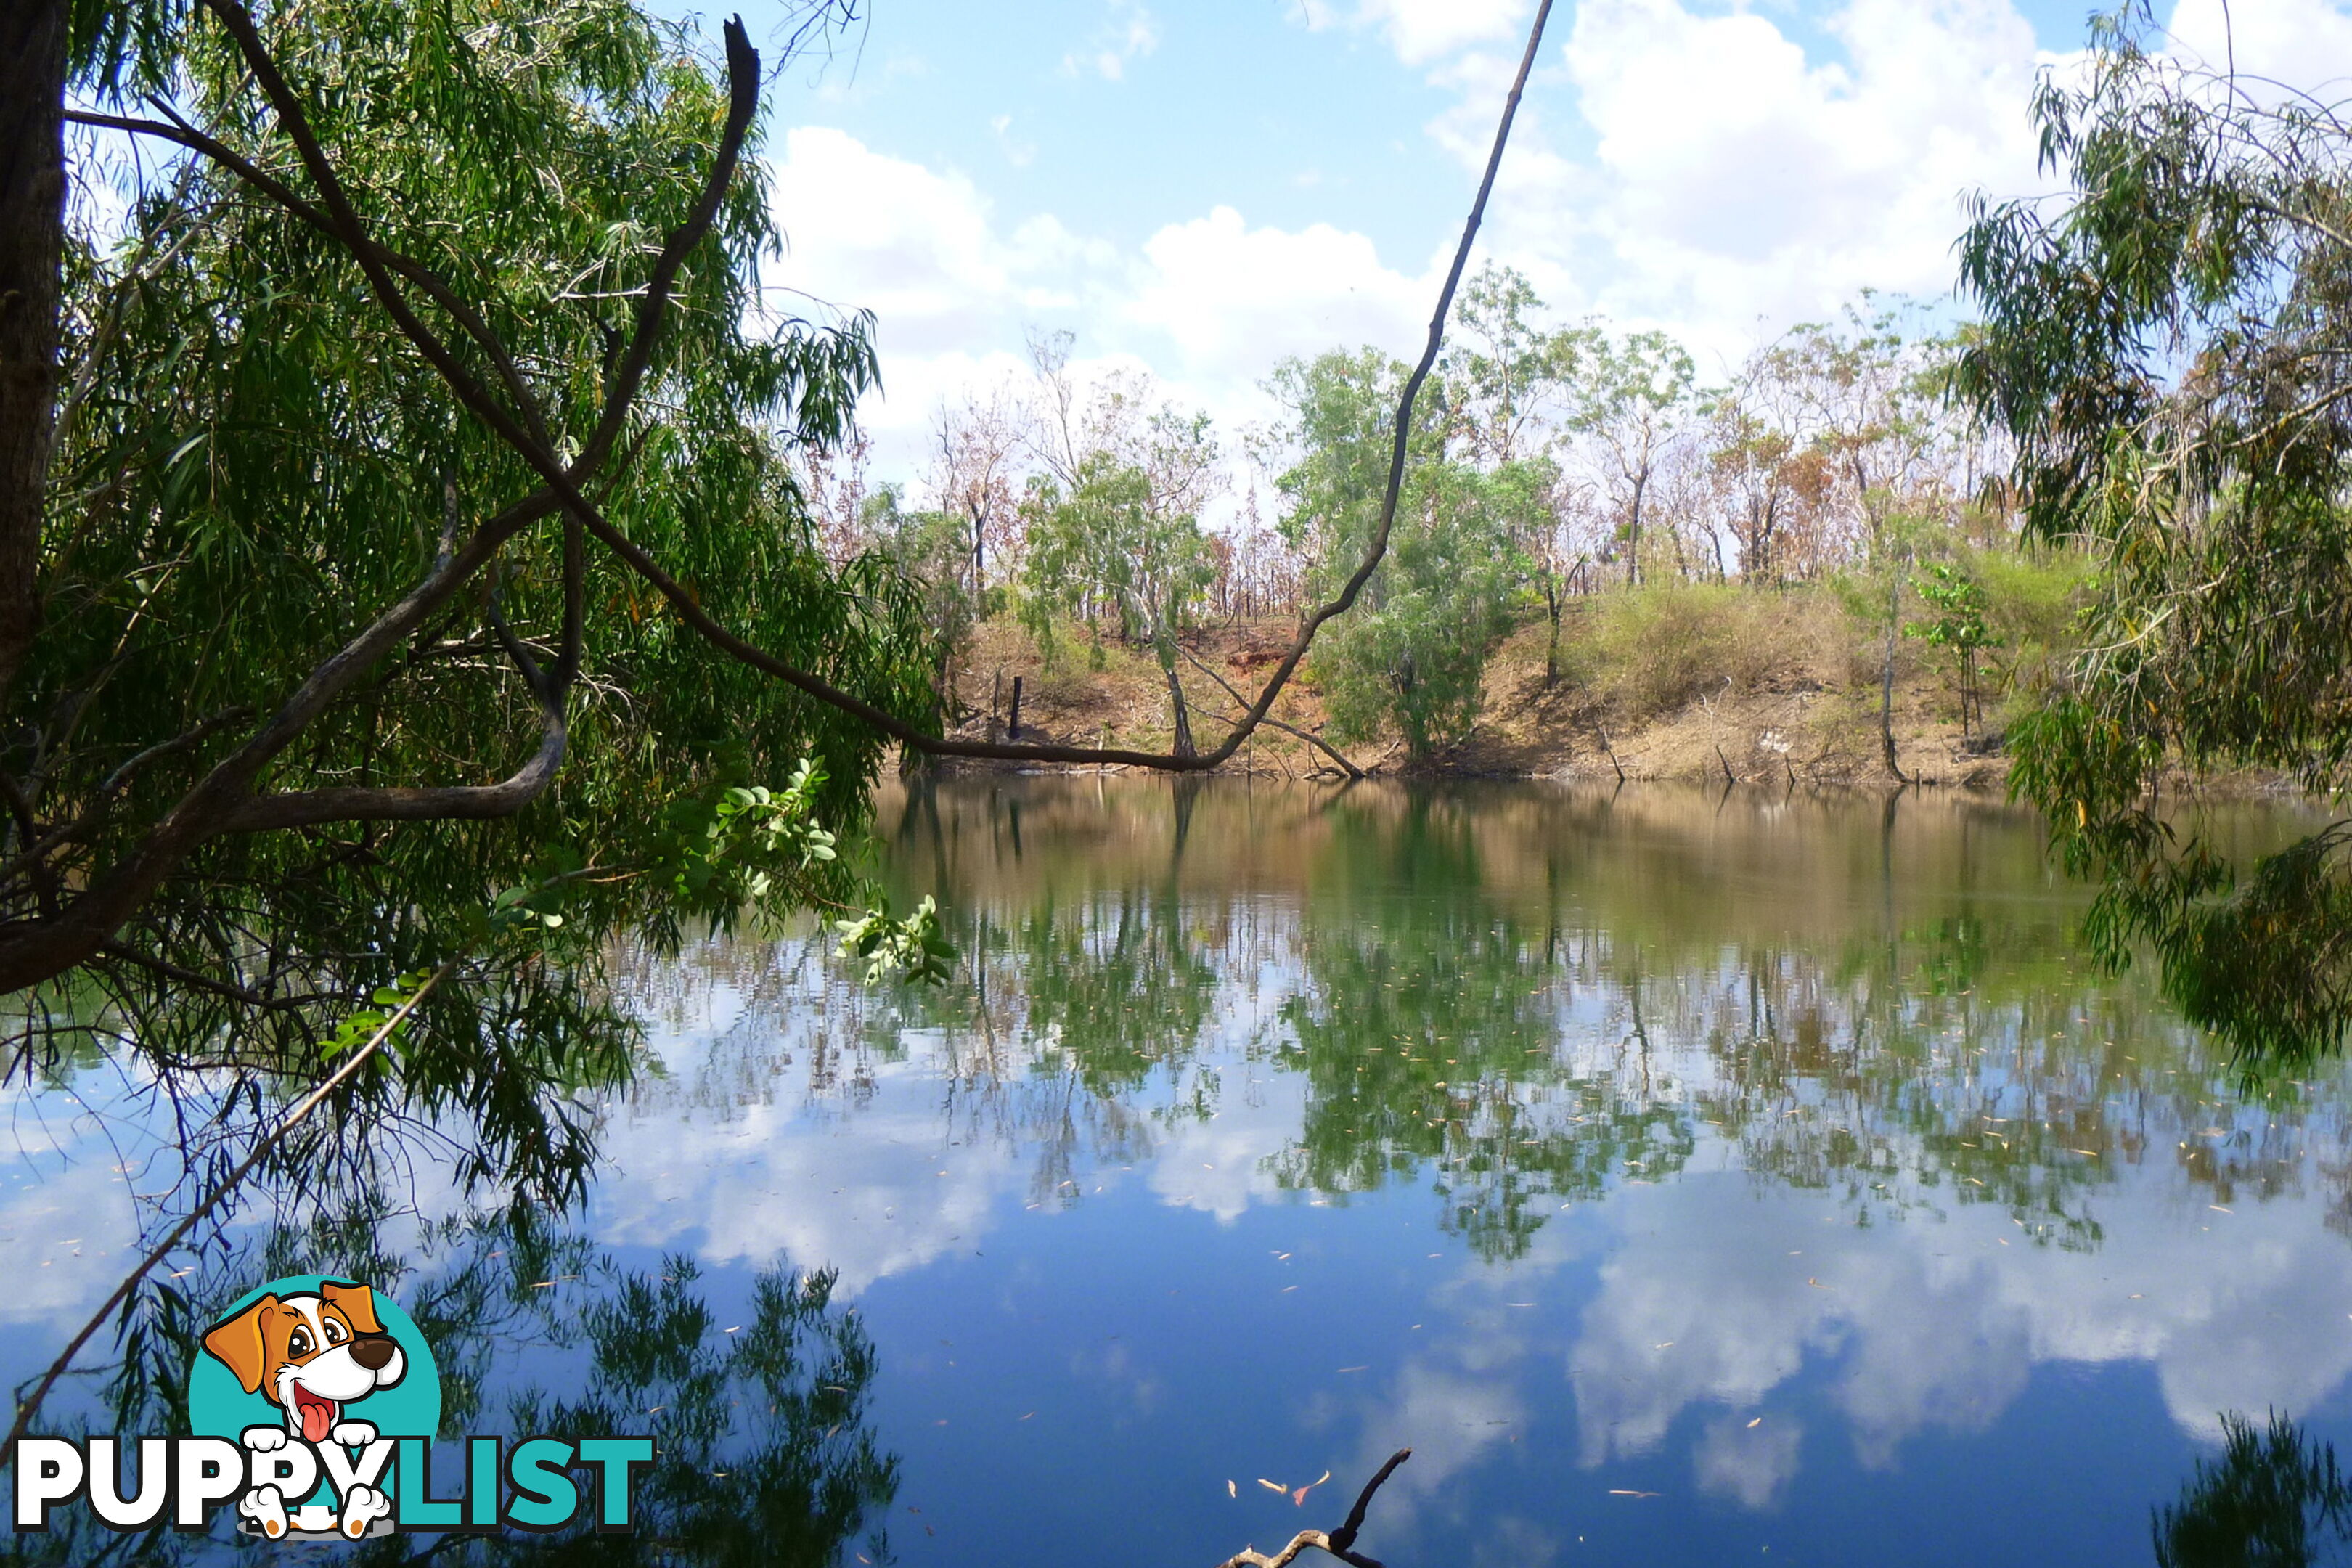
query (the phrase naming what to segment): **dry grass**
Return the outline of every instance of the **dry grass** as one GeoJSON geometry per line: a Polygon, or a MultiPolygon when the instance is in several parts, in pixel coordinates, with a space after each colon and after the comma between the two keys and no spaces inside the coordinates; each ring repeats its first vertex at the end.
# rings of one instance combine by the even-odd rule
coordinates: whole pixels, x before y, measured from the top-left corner
{"type": "MultiPolygon", "coordinates": [[[[1488,668],[1486,712],[1470,742],[1433,762],[1436,771],[1517,774],[1722,779],[1863,783],[1884,776],[1878,731],[1879,686],[1885,650],[1884,581],[1759,590],[1722,584],[1676,584],[1601,595],[1571,605],[1563,622],[1559,679],[1545,680],[1546,625],[1528,626],[1507,642],[1488,668]]],[[[970,733],[1002,726],[1013,675],[1024,677],[1023,731],[1070,742],[1160,748],[1170,737],[1165,688],[1149,651],[1109,643],[1097,653],[1073,634],[1050,671],[1023,628],[1003,621],[983,626],[958,668],[970,733]]],[[[1932,782],[1997,784],[2006,762],[1963,742],[1950,662],[1915,638],[1896,641],[1894,723],[1905,773],[1932,782]]],[[[2063,659],[2079,573],[2068,565],[2010,557],[1981,563],[2002,652],[1989,663],[1996,725],[2001,701],[1997,671],[2012,669],[2022,685],[2038,681],[2063,659]]],[[[1206,629],[1192,650],[1249,696],[1296,628],[1285,619],[1206,629]]],[[[1237,706],[1226,692],[1188,665],[1181,673],[1199,742],[1213,746],[1237,706]]],[[[1306,774],[1323,761],[1297,740],[1263,730],[1244,756],[1259,770],[1306,774]]],[[[1291,685],[1275,716],[1307,731],[1319,731],[1325,715],[1311,680],[1291,685]]],[[[1372,743],[1350,752],[1360,766],[1395,768],[1403,760],[1397,747],[1372,743]]]]}

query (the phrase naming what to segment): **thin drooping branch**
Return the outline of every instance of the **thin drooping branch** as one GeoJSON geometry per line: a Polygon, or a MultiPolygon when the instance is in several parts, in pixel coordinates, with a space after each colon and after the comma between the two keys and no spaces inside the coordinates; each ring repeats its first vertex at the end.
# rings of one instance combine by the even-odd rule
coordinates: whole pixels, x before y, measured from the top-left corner
{"type": "Polygon", "coordinates": [[[1383,1568],[1380,1562],[1353,1550],[1373,1495],[1411,1455],[1411,1448],[1396,1450],[1366,1484],[1342,1525],[1330,1532],[1310,1530],[1298,1531],[1286,1546],[1271,1556],[1247,1548],[1219,1564],[1217,1568],[1284,1568],[1310,1548],[1318,1549],[1358,1568],[1383,1568]]]}
{"type": "Polygon", "coordinates": [[[414,258],[363,236],[356,247],[326,212],[231,147],[183,121],[163,121],[70,110],[63,116],[68,122],[170,142],[199,153],[260,192],[292,216],[354,252],[362,245],[387,268],[415,286],[459,324],[490,359],[538,438],[546,439],[545,421],[537,399],[500,337],[481,315],[435,272],[414,258]]]}
{"type": "Polygon", "coordinates": [[[108,942],[100,950],[106,958],[124,963],[175,983],[255,1008],[291,1010],[324,998],[317,996],[275,997],[255,988],[235,984],[142,952],[119,942],[108,942]]]}
{"type": "Polygon", "coordinates": [[[295,1104],[214,1190],[186,1215],[130,1271],[79,1330],[18,1405],[5,1442],[0,1440],[0,1465],[8,1463],[45,1399],[93,1334],[122,1303],[142,1279],[171,1252],[239,1185],[277,1145],[368,1061],[426,997],[457,966],[454,957],[436,969],[332,1074],[295,1104]]]}

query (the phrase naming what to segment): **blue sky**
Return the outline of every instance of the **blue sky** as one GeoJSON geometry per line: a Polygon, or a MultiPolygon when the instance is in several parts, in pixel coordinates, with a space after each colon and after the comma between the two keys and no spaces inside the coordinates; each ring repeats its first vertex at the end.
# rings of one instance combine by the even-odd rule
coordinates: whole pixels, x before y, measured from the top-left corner
{"type": "MultiPolygon", "coordinates": [[[[1534,0],[866,0],[866,18],[823,60],[803,57],[772,84],[768,153],[791,255],[772,270],[774,286],[878,312],[887,396],[867,405],[880,477],[916,478],[933,412],[943,402],[1018,379],[1026,331],[1070,330],[1081,369],[1140,369],[1233,430],[1272,412],[1257,387],[1282,355],[1369,342],[1410,355],[1459,223],[1534,0]]],[[[2079,47],[2089,6],[2072,0],[1559,0],[1488,228],[1486,252],[1527,272],[1558,312],[1675,331],[1714,370],[1798,321],[1822,318],[1866,287],[1929,299],[1947,295],[1964,189],[2020,195],[2039,187],[2025,101],[2035,74],[2079,47]]],[[[2352,0],[2233,0],[2239,65],[2307,85],[2352,78],[2352,0]]],[[[2222,0],[2181,0],[2163,7],[2184,50],[2219,51],[2222,0]]],[[[772,57],[788,24],[788,5],[750,0],[745,20],[772,57]]]]}

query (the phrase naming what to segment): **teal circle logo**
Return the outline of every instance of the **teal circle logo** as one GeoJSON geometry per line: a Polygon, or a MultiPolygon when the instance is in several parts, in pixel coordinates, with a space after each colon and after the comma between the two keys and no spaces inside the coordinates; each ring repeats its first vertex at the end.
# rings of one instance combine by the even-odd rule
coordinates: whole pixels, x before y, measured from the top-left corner
{"type": "Polygon", "coordinates": [[[301,1457],[289,1452],[299,1446],[313,1454],[358,1458],[385,1455],[399,1438],[434,1439],[439,1429],[442,1404],[437,1366],[420,1330],[397,1302],[361,1282],[321,1274],[277,1279],[244,1295],[205,1331],[188,1376],[191,1432],[236,1442],[259,1460],[288,1454],[283,1472],[289,1488],[257,1486],[240,1504],[244,1531],[268,1537],[380,1534],[391,1528],[392,1467],[378,1462],[359,1483],[332,1485],[301,1457]]]}

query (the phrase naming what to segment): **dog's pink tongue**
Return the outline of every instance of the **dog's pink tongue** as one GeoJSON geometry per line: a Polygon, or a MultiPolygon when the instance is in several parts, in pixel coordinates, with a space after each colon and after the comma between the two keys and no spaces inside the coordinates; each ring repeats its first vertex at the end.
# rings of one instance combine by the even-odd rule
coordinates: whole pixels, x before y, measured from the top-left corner
{"type": "Polygon", "coordinates": [[[333,1410],[327,1403],[306,1400],[298,1401],[304,1441],[315,1445],[326,1442],[331,1427],[333,1410]]]}

